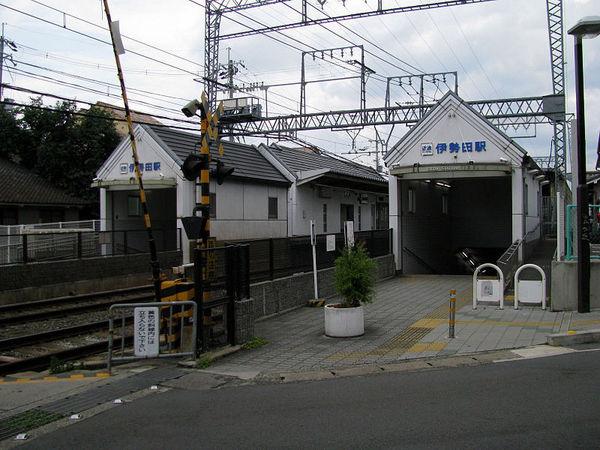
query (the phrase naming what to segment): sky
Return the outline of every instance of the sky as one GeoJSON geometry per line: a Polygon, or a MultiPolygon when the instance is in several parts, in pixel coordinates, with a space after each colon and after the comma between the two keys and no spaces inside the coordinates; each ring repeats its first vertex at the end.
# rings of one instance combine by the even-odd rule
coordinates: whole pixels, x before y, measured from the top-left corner
{"type": "MultiPolygon", "coordinates": [[[[239,70],[234,81],[239,88],[254,83],[274,84],[297,83],[300,79],[301,51],[363,45],[366,66],[375,71],[366,82],[366,107],[382,107],[385,103],[386,77],[405,76],[409,73],[458,72],[459,96],[467,100],[484,100],[552,94],[552,86],[545,0],[494,0],[488,2],[397,14],[295,29],[271,36],[277,40],[261,35],[220,41],[220,63],[226,64],[229,54],[239,70]]],[[[113,55],[101,0],[0,0],[0,21],[5,24],[5,37],[15,43],[17,51],[7,49],[14,62],[5,61],[3,82],[19,87],[85,102],[101,101],[122,105],[113,55]]],[[[197,81],[204,75],[204,8],[189,0],[109,0],[113,20],[119,20],[127,53],[121,57],[132,109],[187,121],[179,109],[189,100],[200,96],[204,85],[197,81]]],[[[356,68],[340,62],[360,58],[358,47],[351,54],[336,52],[333,59],[325,54],[323,59],[306,56],[306,94],[307,112],[360,108],[360,84],[356,78],[337,81],[317,81],[331,78],[356,76],[356,68]]],[[[600,40],[584,40],[587,161],[588,171],[594,167],[600,126],[600,40]]],[[[373,126],[348,132],[325,130],[298,133],[299,137],[323,149],[366,164],[374,165],[374,156],[355,152],[374,151],[376,134],[373,126]]],[[[300,20],[301,0],[289,1],[244,11],[243,15],[224,15],[221,25],[221,35],[266,25],[294,22],[300,20]]],[[[268,88],[268,106],[264,101],[264,89],[235,95],[260,97],[264,113],[268,108],[269,116],[295,114],[299,111],[300,85],[268,88]]],[[[377,0],[356,0],[336,1],[308,0],[309,18],[346,14],[376,8],[377,0]]],[[[532,156],[549,156],[552,136],[551,125],[539,125],[534,128],[506,131],[513,137],[530,136],[516,139],[532,156]]],[[[600,14],[600,0],[564,0],[564,26],[567,31],[582,17],[600,14]]],[[[568,113],[575,112],[573,38],[565,33],[565,49],[568,113]]],[[[440,98],[455,81],[450,74],[444,82],[426,84],[426,99],[432,101],[440,98]]],[[[393,145],[407,132],[406,126],[379,126],[379,136],[393,145]]],[[[414,91],[397,88],[391,90],[391,104],[415,101],[414,91]]],[[[435,0],[382,0],[385,8],[431,3],[435,0]]],[[[26,104],[33,94],[5,89],[4,96],[26,104]]],[[[162,120],[166,123],[197,130],[197,124],[162,120]]],[[[51,107],[57,99],[47,96],[43,101],[51,107]]]]}

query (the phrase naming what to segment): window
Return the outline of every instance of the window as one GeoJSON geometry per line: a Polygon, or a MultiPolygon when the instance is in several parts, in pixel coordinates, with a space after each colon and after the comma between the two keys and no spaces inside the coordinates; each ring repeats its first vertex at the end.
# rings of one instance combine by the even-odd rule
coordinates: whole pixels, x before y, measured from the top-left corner
{"type": "Polygon", "coordinates": [[[448,215],[448,195],[446,194],[442,194],[441,201],[442,199],[442,214],[444,215],[448,215]]]}
{"type": "Polygon", "coordinates": [[[276,197],[269,197],[268,200],[268,218],[271,219],[278,219],[278,198],[276,197]]]}
{"type": "Polygon", "coordinates": [[[371,206],[371,229],[374,230],[376,229],[376,207],[373,203],[371,206]]]}
{"type": "Polygon", "coordinates": [[[2,208],[0,211],[0,225],[16,225],[18,222],[17,208],[2,208]]]}
{"type": "Polygon", "coordinates": [[[141,204],[139,196],[128,196],[128,206],[127,204],[128,212],[128,216],[131,217],[137,217],[141,216],[142,208],[141,209],[141,204]]]}
{"type": "Polygon", "coordinates": [[[361,206],[358,206],[358,230],[359,232],[362,228],[362,210],[361,206]]]}
{"type": "Polygon", "coordinates": [[[323,233],[326,233],[327,231],[327,204],[323,204],[322,209],[323,227],[323,233]]]}
{"type": "Polygon", "coordinates": [[[416,211],[416,196],[413,188],[409,188],[408,191],[408,212],[411,213],[415,213],[416,211]]]}
{"type": "Polygon", "coordinates": [[[211,194],[210,192],[210,208],[209,217],[213,219],[216,218],[217,205],[216,200],[216,193],[212,192],[211,194]]]}

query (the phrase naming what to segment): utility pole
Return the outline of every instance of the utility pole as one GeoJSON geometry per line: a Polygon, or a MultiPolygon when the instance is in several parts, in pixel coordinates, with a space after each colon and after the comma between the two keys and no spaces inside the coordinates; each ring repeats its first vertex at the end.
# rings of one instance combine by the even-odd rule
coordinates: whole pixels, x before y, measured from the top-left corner
{"type": "Polygon", "coordinates": [[[1,25],[2,29],[0,37],[0,101],[4,100],[3,93],[3,85],[2,87],[3,79],[3,72],[4,60],[6,59],[10,60],[13,65],[16,65],[12,59],[12,54],[4,54],[5,48],[5,44],[9,50],[16,51],[18,50],[14,42],[9,40],[5,38],[5,25],[4,21],[1,25]]]}
{"type": "Polygon", "coordinates": [[[234,74],[234,67],[233,62],[231,59],[231,47],[227,47],[228,55],[228,63],[227,68],[228,76],[229,94],[229,98],[233,98],[234,84],[233,78],[234,74]]]}

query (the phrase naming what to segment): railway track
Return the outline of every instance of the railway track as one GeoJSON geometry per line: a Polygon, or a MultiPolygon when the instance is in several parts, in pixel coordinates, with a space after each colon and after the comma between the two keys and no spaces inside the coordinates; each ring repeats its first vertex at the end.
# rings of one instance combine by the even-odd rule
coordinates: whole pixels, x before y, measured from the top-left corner
{"type": "MultiPolygon", "coordinates": [[[[6,375],[19,372],[33,370],[42,370],[48,368],[54,358],[62,362],[75,360],[105,352],[108,347],[108,341],[104,340],[90,344],[73,348],[51,352],[40,355],[6,363],[0,364],[0,376],[6,375]]],[[[133,341],[133,337],[125,337],[125,345],[130,345],[133,341]]],[[[114,345],[121,346],[121,338],[114,340],[114,345]]]]}
{"type": "MultiPolygon", "coordinates": [[[[6,356],[12,354],[12,361],[0,363],[0,376],[22,371],[46,369],[54,358],[60,361],[74,360],[105,352],[108,346],[105,333],[108,329],[108,321],[106,315],[110,306],[114,304],[135,302],[140,303],[152,301],[154,297],[151,285],[59,298],[0,306],[0,326],[2,326],[4,339],[0,339],[0,353],[6,356]]],[[[133,323],[132,318],[126,318],[126,324],[133,323]]]]}
{"type": "Polygon", "coordinates": [[[86,312],[106,309],[113,304],[128,302],[141,302],[150,301],[155,297],[150,286],[141,286],[140,287],[73,296],[14,304],[0,306],[0,326],[10,325],[43,320],[86,312]]]}

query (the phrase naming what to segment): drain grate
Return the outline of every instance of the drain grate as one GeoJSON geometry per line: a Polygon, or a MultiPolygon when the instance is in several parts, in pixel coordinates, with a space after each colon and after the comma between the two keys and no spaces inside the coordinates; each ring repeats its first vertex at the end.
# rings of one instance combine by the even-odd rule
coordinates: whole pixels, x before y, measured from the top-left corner
{"type": "Polygon", "coordinates": [[[44,411],[39,409],[31,409],[10,417],[0,420],[0,440],[2,440],[16,435],[20,433],[24,433],[28,431],[58,420],[64,417],[62,414],[44,411]]]}
{"type": "Polygon", "coordinates": [[[85,391],[79,394],[56,401],[42,406],[43,410],[64,415],[68,415],[78,413],[96,406],[127,395],[171,379],[177,378],[186,374],[181,369],[169,366],[152,369],[127,377],[127,378],[101,385],[96,388],[85,391]]]}

